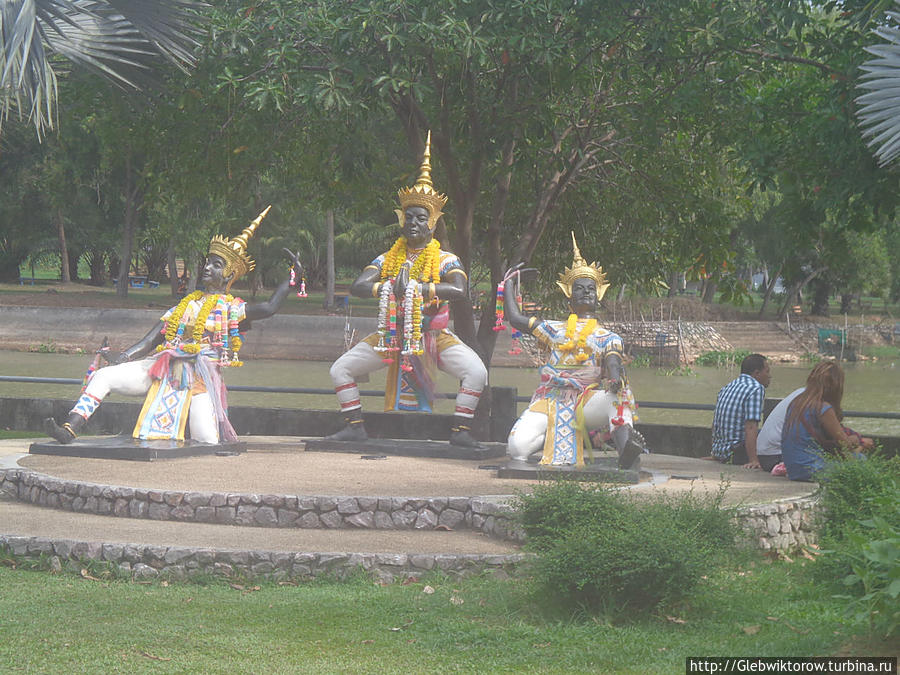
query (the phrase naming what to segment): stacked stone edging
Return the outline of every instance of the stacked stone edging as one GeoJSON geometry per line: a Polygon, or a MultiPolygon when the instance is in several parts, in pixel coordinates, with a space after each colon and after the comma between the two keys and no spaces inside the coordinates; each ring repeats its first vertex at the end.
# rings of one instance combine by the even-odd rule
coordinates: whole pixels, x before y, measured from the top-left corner
{"type": "Polygon", "coordinates": [[[817,540],[818,521],[821,515],[820,503],[816,497],[808,496],[768,504],[743,507],[738,513],[738,517],[745,534],[757,548],[767,551],[787,551],[810,544],[814,544],[817,540]]]}
{"type": "Polygon", "coordinates": [[[501,498],[468,497],[336,496],[310,496],[214,492],[189,492],[116,486],[61,479],[25,469],[0,469],[0,497],[7,496],[18,501],[70,511],[119,517],[245,526],[322,529],[370,529],[403,530],[446,528],[451,529],[472,529],[498,539],[522,542],[524,535],[513,519],[513,509],[501,498]]]}
{"type": "MultiPolygon", "coordinates": [[[[341,529],[423,530],[444,527],[451,529],[472,529],[494,538],[522,543],[525,536],[506,497],[411,497],[311,496],[213,492],[189,492],[116,486],[61,479],[25,469],[0,469],[0,496],[41,506],[91,514],[133,518],[262,527],[341,529]]],[[[786,551],[815,542],[819,504],[815,497],[805,496],[768,504],[745,506],[736,510],[736,517],[745,535],[747,545],[766,551],[786,551]]]]}
{"type": "Polygon", "coordinates": [[[106,563],[116,568],[119,573],[137,579],[151,579],[157,577],[179,580],[205,575],[278,581],[310,579],[321,576],[344,578],[360,570],[385,583],[420,576],[424,573],[437,570],[456,576],[465,576],[487,572],[509,575],[526,556],[522,554],[436,554],[305,552],[219,549],[77,541],[0,534],[0,549],[24,558],[50,558],[50,566],[60,570],[65,568],[78,572],[86,561],[106,563]]]}

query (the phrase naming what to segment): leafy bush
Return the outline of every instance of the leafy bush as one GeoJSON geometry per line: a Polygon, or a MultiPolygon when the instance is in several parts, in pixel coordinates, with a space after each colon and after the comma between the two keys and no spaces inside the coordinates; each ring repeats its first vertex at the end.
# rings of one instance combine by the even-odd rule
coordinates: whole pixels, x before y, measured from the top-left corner
{"type": "MultiPolygon", "coordinates": [[[[881,517],[877,516],[860,524],[869,529],[867,537],[858,532],[849,533],[848,537],[849,545],[859,551],[852,563],[853,573],[843,578],[844,585],[853,588],[862,587],[862,595],[850,596],[849,610],[855,614],[856,621],[867,621],[872,629],[882,632],[886,636],[893,636],[900,633],[900,577],[900,530],[881,517]]],[[[893,508],[896,517],[898,506],[896,498],[893,505],[886,505],[887,509],[893,508]]]]}
{"type": "Polygon", "coordinates": [[[528,537],[527,547],[537,554],[534,569],[535,578],[544,591],[565,605],[618,615],[626,611],[647,612],[666,602],[674,602],[686,596],[722,555],[734,551],[736,533],[732,511],[722,508],[724,486],[715,497],[701,498],[690,492],[676,497],[642,498],[601,486],[562,480],[539,486],[532,494],[519,497],[517,506],[521,523],[528,537]]]}
{"type": "Polygon", "coordinates": [[[752,353],[748,350],[740,350],[720,351],[712,351],[706,352],[700,355],[695,359],[694,364],[701,366],[732,367],[741,363],[741,361],[752,353]]]}
{"type": "Polygon", "coordinates": [[[887,634],[896,634],[900,621],[900,611],[897,600],[900,595],[900,457],[888,458],[875,451],[865,460],[848,459],[829,463],[822,478],[821,501],[824,508],[824,520],[821,526],[823,555],[819,563],[813,567],[813,578],[820,582],[833,584],[837,579],[846,587],[850,610],[858,620],[868,620],[871,626],[887,634]]]}

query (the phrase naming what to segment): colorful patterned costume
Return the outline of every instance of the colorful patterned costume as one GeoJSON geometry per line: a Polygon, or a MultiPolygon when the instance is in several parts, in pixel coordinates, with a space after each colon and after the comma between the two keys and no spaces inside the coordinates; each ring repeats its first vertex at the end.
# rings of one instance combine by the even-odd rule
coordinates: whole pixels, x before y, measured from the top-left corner
{"type": "MultiPolygon", "coordinates": [[[[77,432],[94,413],[108,394],[145,395],[145,401],[133,432],[133,437],[147,440],[162,439],[185,440],[185,427],[189,423],[192,440],[211,443],[238,438],[227,417],[226,389],[220,374],[221,367],[242,365],[236,356],[243,342],[238,327],[250,314],[245,301],[227,294],[233,282],[255,266],[247,254],[247,243],[271,207],[268,207],[236,238],[226,239],[217,235],[211,241],[203,276],[212,292],[195,291],[165,313],[160,322],[144,338],[121,354],[116,364],[97,369],[92,367],[81,395],[62,426],[50,417],[44,422],[51,437],[64,444],[74,442],[77,432]]],[[[286,279],[276,290],[269,302],[251,307],[254,318],[263,318],[275,312],[286,294],[289,283],[286,279]]],[[[299,265],[295,255],[291,254],[295,266],[299,265]]]]}
{"type": "MultiPolygon", "coordinates": [[[[621,355],[623,347],[621,337],[597,326],[585,339],[590,355],[583,361],[578,360],[574,351],[559,349],[569,340],[566,336],[566,322],[545,320],[533,325],[532,334],[550,352],[547,361],[539,370],[540,382],[528,408],[514,425],[508,437],[508,452],[511,457],[524,461],[543,446],[542,464],[582,466],[584,462],[584,447],[590,448],[589,430],[613,428],[624,425],[631,426],[636,419],[634,397],[626,385],[616,395],[600,388],[603,358],[611,353],[621,355]]],[[[581,330],[588,320],[578,320],[575,330],[581,330]]]]}
{"type": "MultiPolygon", "coordinates": [[[[236,440],[236,435],[227,417],[226,389],[220,374],[220,366],[232,364],[228,343],[222,344],[222,315],[238,322],[244,318],[245,303],[239,299],[226,300],[232,296],[217,295],[216,310],[207,316],[200,351],[195,352],[184,349],[195,344],[192,340],[166,343],[161,351],[143,359],[97,369],[72,411],[88,419],[108,394],[147,395],[133,434],[136,439],[184,439],[184,429],[190,416],[191,439],[212,443],[221,439],[236,440]]],[[[208,295],[188,302],[182,318],[189,336],[193,331],[195,320],[208,295]]],[[[162,320],[166,322],[177,308],[173,307],[163,315],[162,320]]]]}
{"type": "MultiPolygon", "coordinates": [[[[487,370],[478,355],[449,330],[449,303],[435,298],[424,306],[422,319],[423,355],[409,355],[408,362],[412,370],[401,369],[401,360],[397,354],[386,365],[384,354],[377,351],[381,335],[377,332],[367,336],[334,363],[330,372],[343,413],[362,408],[356,378],[388,366],[384,410],[431,412],[433,403],[435,367],[450,374],[461,381],[456,400],[455,414],[469,419],[473,417],[480,396],[487,381],[487,370]]],[[[441,250],[439,254],[440,275],[442,279],[449,273],[464,274],[460,261],[454,254],[441,250]]],[[[385,253],[375,258],[368,267],[381,270],[385,260],[385,253]]],[[[421,251],[412,250],[407,253],[407,261],[413,264],[421,251]]],[[[402,330],[402,316],[397,320],[402,330]]]]}

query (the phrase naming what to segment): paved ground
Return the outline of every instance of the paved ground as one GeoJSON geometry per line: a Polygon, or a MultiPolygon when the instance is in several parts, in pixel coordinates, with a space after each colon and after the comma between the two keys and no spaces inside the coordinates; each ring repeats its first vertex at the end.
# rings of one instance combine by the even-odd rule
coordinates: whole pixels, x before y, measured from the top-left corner
{"type": "MultiPolygon", "coordinates": [[[[300,438],[252,437],[246,454],[229,457],[201,457],[151,462],[84,459],[26,454],[29,441],[0,441],[0,468],[18,466],[62,478],[105,484],[169,490],[215,491],[309,495],[436,497],[513,495],[534,485],[534,481],[494,478],[494,471],[477,468],[484,462],[393,457],[381,460],[365,460],[354,454],[305,452],[300,438]]],[[[308,551],[505,553],[517,550],[514,545],[469,532],[270,529],[126,519],[86,515],[26,505],[18,502],[0,501],[0,533],[84,540],[202,547],[308,551]]],[[[727,501],[736,504],[760,504],[809,494],[814,486],[704,460],[653,454],[642,457],[646,481],[630,488],[641,494],[665,491],[715,492],[723,479],[728,482],[727,501]]]]}

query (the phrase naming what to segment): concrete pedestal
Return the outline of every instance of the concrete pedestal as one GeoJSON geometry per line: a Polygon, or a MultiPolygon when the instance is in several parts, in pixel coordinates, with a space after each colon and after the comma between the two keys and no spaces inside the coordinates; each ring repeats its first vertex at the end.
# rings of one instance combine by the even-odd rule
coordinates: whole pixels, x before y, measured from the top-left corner
{"type": "Polygon", "coordinates": [[[29,447],[29,453],[86,458],[131,460],[136,461],[152,461],[160,459],[172,459],[200,455],[232,455],[244,452],[247,444],[241,441],[225,442],[216,444],[202,443],[188,439],[184,441],[166,440],[143,440],[121,435],[108,437],[90,438],[78,438],[70,444],[61,444],[56,441],[44,441],[32,443],[29,447]]]}
{"type": "Polygon", "coordinates": [[[467,448],[455,446],[446,441],[437,441],[410,439],[369,439],[362,441],[338,441],[323,439],[306,440],[306,452],[330,452],[353,453],[371,456],[388,455],[450,459],[480,460],[501,457],[506,454],[506,445],[502,443],[483,443],[481,448],[467,448]]]}

